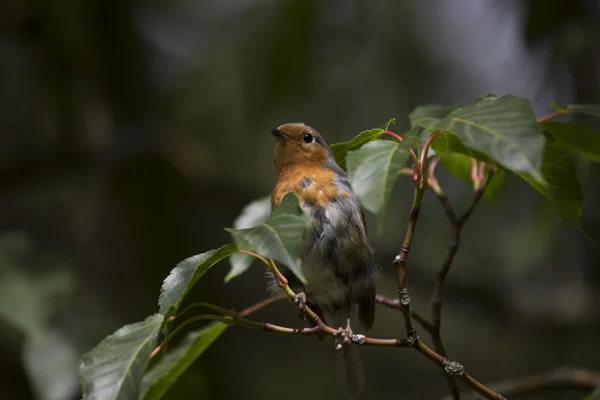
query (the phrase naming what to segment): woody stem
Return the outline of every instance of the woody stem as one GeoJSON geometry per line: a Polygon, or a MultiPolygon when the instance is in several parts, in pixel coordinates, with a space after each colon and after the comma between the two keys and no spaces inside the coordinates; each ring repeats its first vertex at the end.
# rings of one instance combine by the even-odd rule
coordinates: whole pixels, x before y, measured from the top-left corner
{"type": "Polygon", "coordinates": [[[406,331],[408,339],[416,339],[417,336],[410,309],[410,297],[406,282],[406,271],[405,266],[410,249],[413,236],[419,216],[421,203],[424,191],[418,183],[415,187],[414,196],[407,229],[406,234],[399,253],[395,258],[394,262],[396,269],[399,297],[399,301],[404,318],[406,331]]]}
{"type": "Polygon", "coordinates": [[[471,215],[481,199],[494,174],[492,171],[478,189],[474,190],[471,202],[467,208],[461,215],[457,217],[448,199],[443,191],[438,187],[433,190],[445,211],[451,227],[451,236],[446,257],[438,270],[436,274],[435,289],[431,299],[432,313],[432,324],[434,328],[434,332],[433,339],[439,341],[440,347],[436,346],[436,350],[441,351],[444,356],[443,346],[440,339],[441,321],[442,295],[443,285],[459,247],[462,228],[471,215]]]}
{"type": "Polygon", "coordinates": [[[410,249],[414,233],[420,212],[421,204],[424,192],[428,188],[427,163],[427,154],[434,138],[444,133],[439,129],[431,135],[425,143],[422,150],[420,162],[414,166],[418,179],[415,184],[414,196],[406,233],[400,251],[394,260],[396,269],[399,297],[399,301],[404,318],[405,325],[407,336],[409,340],[417,340],[418,338],[412,318],[410,307],[410,297],[406,282],[406,271],[405,266],[410,249]]]}

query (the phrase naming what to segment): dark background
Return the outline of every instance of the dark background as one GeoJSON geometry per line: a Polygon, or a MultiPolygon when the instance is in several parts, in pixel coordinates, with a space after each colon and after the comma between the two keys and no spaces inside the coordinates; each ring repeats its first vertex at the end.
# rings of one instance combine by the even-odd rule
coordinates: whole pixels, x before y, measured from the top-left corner
{"type": "MultiPolygon", "coordinates": [[[[467,103],[488,92],[529,97],[539,117],[550,112],[549,103],[598,103],[600,99],[600,2],[591,0],[441,0],[415,1],[346,0],[194,1],[71,0],[35,1],[5,0],[0,7],[0,341],[0,391],[4,399],[31,399],[36,395],[22,362],[56,384],[47,399],[79,398],[74,372],[80,355],[123,324],[139,321],[155,311],[161,282],[178,261],[231,241],[225,230],[247,202],[270,193],[274,178],[270,129],[286,122],[302,121],[318,129],[331,144],[397,117],[396,133],[408,128],[407,114],[420,103],[467,103]]],[[[583,235],[565,221],[545,199],[509,175],[495,204],[484,200],[465,229],[462,246],[446,286],[443,330],[448,353],[484,382],[514,378],[567,364],[600,370],[600,253],[583,235]]],[[[165,397],[169,399],[272,399],[341,398],[336,388],[331,343],[231,328],[191,367],[165,397]]],[[[363,399],[432,399],[447,394],[445,379],[435,366],[411,350],[363,348],[367,383],[363,399]]],[[[449,232],[443,212],[431,193],[427,194],[408,265],[414,307],[426,313],[435,271],[445,255],[449,232]]],[[[229,265],[223,261],[196,286],[189,300],[204,300],[239,309],[266,296],[262,267],[256,263],[247,274],[222,284],[229,265]]],[[[412,195],[410,180],[403,178],[395,191],[382,233],[369,229],[383,270],[379,292],[395,295],[392,261],[403,237],[412,195]]],[[[597,244],[600,240],[600,172],[597,165],[578,163],[584,194],[582,228],[597,244]]],[[[400,314],[379,308],[373,336],[390,337],[403,335],[400,314]]],[[[296,311],[284,302],[255,314],[256,319],[300,327],[296,311]]],[[[469,202],[469,188],[439,171],[444,189],[459,210],[469,202]]],[[[577,393],[560,393],[536,398],[581,398],[577,393]]]]}

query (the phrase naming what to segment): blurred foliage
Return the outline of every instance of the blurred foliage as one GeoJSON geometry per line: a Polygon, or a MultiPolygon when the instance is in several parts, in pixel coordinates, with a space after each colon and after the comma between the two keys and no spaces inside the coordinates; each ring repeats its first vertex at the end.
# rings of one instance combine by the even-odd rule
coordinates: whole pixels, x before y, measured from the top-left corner
{"type": "Polygon", "coordinates": [[[0,237],[0,321],[2,325],[19,332],[23,336],[22,361],[33,389],[39,399],[59,400],[71,397],[80,390],[77,375],[80,353],[72,337],[54,322],[57,313],[64,310],[72,296],[75,286],[75,280],[66,260],[51,253],[35,248],[26,235],[17,232],[0,237]]]}
{"type": "MultiPolygon", "coordinates": [[[[172,265],[187,256],[229,241],[223,226],[230,226],[244,204],[272,190],[272,139],[267,130],[284,122],[301,120],[315,127],[331,143],[342,141],[393,116],[405,115],[418,104],[465,104],[481,93],[515,94],[532,99],[537,116],[546,114],[551,100],[563,104],[594,104],[600,97],[600,11],[596,0],[457,2],[276,1],[194,2],[67,1],[51,2],[7,0],[0,7],[0,200],[2,233],[26,231],[35,254],[60,253],[72,267],[71,301],[64,305],[69,312],[38,310],[17,319],[9,304],[0,342],[0,386],[6,399],[31,399],[45,378],[32,380],[22,365],[26,336],[12,321],[33,326],[51,314],[49,332],[65,332],[80,354],[125,323],[143,319],[156,305],[156,292],[172,265]]],[[[598,252],[523,183],[507,174],[495,205],[483,203],[468,225],[446,291],[444,336],[451,356],[478,368],[478,379],[493,380],[544,370],[565,363],[598,369],[600,259],[598,252]]],[[[337,397],[337,389],[329,377],[332,364],[318,343],[299,341],[290,346],[288,339],[232,329],[227,331],[170,389],[166,398],[197,398],[276,398],[283,388],[296,387],[292,400],[315,395],[310,387],[297,387],[297,376],[310,371],[324,396],[337,397]],[[248,363],[222,362],[243,353],[248,363]]],[[[365,398],[438,398],[447,390],[442,378],[423,387],[422,377],[432,366],[375,349],[365,354],[369,386],[365,398]],[[388,390],[402,376],[401,390],[388,390]]],[[[448,238],[443,212],[432,198],[426,198],[411,256],[410,284],[415,303],[426,306],[435,268],[440,264],[448,238]]],[[[190,296],[237,308],[265,297],[264,272],[257,266],[222,289],[224,270],[210,271],[190,296]]],[[[399,245],[397,227],[406,223],[411,179],[402,177],[391,196],[390,220],[379,237],[370,229],[380,265],[388,266],[399,245]]],[[[600,237],[598,165],[578,161],[577,170],[585,195],[580,224],[596,243],[600,237]]],[[[470,189],[441,170],[438,179],[457,209],[467,202],[470,189]]],[[[30,287],[22,270],[5,272],[16,283],[52,295],[53,289],[38,288],[47,276],[50,287],[61,282],[49,272],[35,273],[30,287]]],[[[283,304],[260,313],[256,318],[290,324],[299,322],[283,304]]],[[[398,327],[386,310],[379,312],[375,335],[389,335],[398,327]]],[[[386,279],[392,272],[387,266],[379,284],[381,292],[392,294],[395,289],[386,279]]],[[[42,337],[59,348],[66,342],[49,333],[42,337]]],[[[409,122],[399,120],[396,132],[405,132],[409,122]]],[[[74,380],[65,376],[64,387],[74,380]]]]}

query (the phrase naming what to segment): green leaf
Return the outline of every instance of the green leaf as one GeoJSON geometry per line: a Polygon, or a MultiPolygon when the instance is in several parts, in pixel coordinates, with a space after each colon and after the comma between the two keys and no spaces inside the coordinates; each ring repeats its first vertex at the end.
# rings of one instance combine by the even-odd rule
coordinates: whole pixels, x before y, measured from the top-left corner
{"type": "MultiPolygon", "coordinates": [[[[494,175],[489,182],[487,187],[484,193],[484,196],[493,203],[496,199],[497,195],[501,188],[504,180],[504,170],[499,169],[494,175]]],[[[490,172],[486,171],[486,176],[490,172]]]]}
{"type": "Polygon", "coordinates": [[[264,257],[273,259],[286,265],[302,282],[307,282],[301,270],[299,254],[301,240],[308,221],[306,214],[300,209],[297,197],[292,193],[287,193],[281,203],[264,223],[252,228],[240,230],[232,229],[226,229],[240,245],[242,249],[256,252],[264,257]]]}
{"type": "Polygon", "coordinates": [[[585,124],[575,123],[547,122],[541,125],[552,137],[556,139],[554,143],[558,146],[577,155],[585,160],[595,162],[600,162],[600,134],[593,131],[591,127],[585,124]]]}
{"type": "Polygon", "coordinates": [[[130,400],[138,398],[142,376],[148,364],[150,355],[156,345],[158,334],[164,319],[163,315],[155,314],[143,321],[124,326],[111,335],[107,337],[88,353],[83,356],[80,366],[80,378],[82,385],[84,400],[94,400],[98,399],[107,400],[130,400]]]}
{"type": "Polygon", "coordinates": [[[541,183],[529,176],[517,173],[517,175],[527,182],[540,193],[552,202],[563,215],[574,225],[578,225],[581,209],[581,203],[582,197],[581,190],[581,186],[576,174],[576,167],[571,156],[554,143],[546,145],[541,172],[546,184],[541,183]]]}
{"type": "Polygon", "coordinates": [[[435,153],[439,155],[456,153],[475,158],[476,160],[485,162],[489,164],[497,165],[496,161],[487,155],[481,152],[467,148],[460,140],[457,136],[451,133],[445,132],[433,139],[431,146],[435,151],[435,153]]]}
{"type": "Polygon", "coordinates": [[[465,105],[452,105],[430,104],[426,105],[417,106],[409,115],[409,119],[412,127],[416,127],[420,126],[418,122],[422,119],[431,117],[432,118],[442,118],[446,117],[449,113],[465,105]]]}
{"type": "MultiPolygon", "coordinates": [[[[443,118],[456,109],[463,106],[463,105],[428,104],[426,105],[417,106],[409,115],[409,117],[411,128],[416,130],[416,136],[419,142],[418,147],[420,153],[424,144],[431,135],[431,132],[427,129],[420,126],[419,121],[425,118],[443,118]]],[[[429,147],[427,158],[431,157],[437,153],[432,147],[429,147]]]]}
{"type": "Polygon", "coordinates": [[[342,169],[346,170],[346,158],[348,153],[355,150],[372,141],[380,138],[391,125],[395,124],[395,119],[392,118],[387,122],[383,128],[377,128],[364,131],[349,141],[332,144],[330,148],[338,164],[342,169]]]}
{"type": "Polygon", "coordinates": [[[390,197],[401,168],[405,166],[409,157],[410,146],[411,146],[409,138],[403,142],[383,140],[369,143],[357,150],[349,153],[347,159],[349,180],[364,208],[375,214],[382,214],[390,197]]]}
{"type": "MultiPolygon", "coordinates": [[[[263,223],[267,220],[271,213],[270,195],[253,201],[246,206],[244,208],[239,216],[234,220],[233,227],[234,229],[238,230],[251,228],[263,223]]],[[[240,253],[233,253],[229,259],[231,265],[231,269],[224,279],[225,283],[245,272],[251,265],[254,259],[253,257],[240,253]]],[[[238,240],[234,240],[235,244],[239,246],[241,245],[238,240]]]]}
{"type": "Polygon", "coordinates": [[[209,325],[201,330],[188,333],[186,337],[173,349],[157,362],[144,376],[142,382],[142,386],[140,399],[149,400],[160,399],[182,374],[226,329],[228,325],[218,322],[209,325]]]}
{"type": "MultiPolygon", "coordinates": [[[[444,153],[439,156],[444,167],[449,173],[465,182],[468,186],[472,187],[473,183],[471,179],[471,159],[467,156],[457,153],[444,153]]],[[[494,201],[499,190],[502,185],[504,177],[504,170],[500,170],[495,173],[488,185],[483,195],[491,201],[494,201]]],[[[486,169],[484,173],[486,178],[490,172],[486,169]]]]}
{"type": "MultiPolygon", "coordinates": [[[[457,137],[462,145],[456,149],[446,146],[452,151],[457,151],[487,162],[493,159],[493,164],[499,164],[510,170],[529,176],[538,181],[543,182],[542,175],[540,171],[544,146],[546,139],[527,100],[511,96],[504,96],[499,98],[492,96],[487,96],[478,99],[474,104],[457,109],[444,118],[438,119],[429,117],[419,120],[418,124],[432,131],[441,130],[449,132],[457,137]]],[[[443,142],[444,136],[433,141],[439,144],[443,142]]],[[[453,135],[445,134],[446,142],[453,135]]],[[[439,153],[438,148],[433,148],[439,153]]]]}
{"type": "Polygon", "coordinates": [[[565,107],[562,107],[554,103],[553,102],[552,107],[560,110],[566,113],[576,113],[595,116],[600,118],[600,105],[593,104],[589,104],[569,105],[565,107]]]}
{"type": "Polygon", "coordinates": [[[79,353],[76,349],[72,340],[62,332],[56,329],[48,329],[42,336],[34,338],[28,338],[25,343],[22,355],[24,367],[32,386],[37,394],[37,399],[52,400],[60,400],[72,398],[79,390],[79,383],[77,379],[77,373],[79,362],[79,353]]]}
{"type": "Polygon", "coordinates": [[[171,272],[168,277],[164,280],[159,298],[159,313],[167,317],[175,314],[180,306],[184,298],[198,280],[214,265],[223,259],[238,251],[238,246],[233,244],[229,244],[216,249],[190,257],[180,262],[171,272]]]}

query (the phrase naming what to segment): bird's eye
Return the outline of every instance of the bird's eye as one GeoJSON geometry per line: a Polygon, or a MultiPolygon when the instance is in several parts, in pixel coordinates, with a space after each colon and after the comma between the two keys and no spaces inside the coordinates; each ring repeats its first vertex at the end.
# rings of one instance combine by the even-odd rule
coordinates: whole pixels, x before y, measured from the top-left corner
{"type": "Polygon", "coordinates": [[[306,133],[305,133],[303,137],[304,142],[307,143],[312,143],[314,139],[312,134],[306,133]]]}

